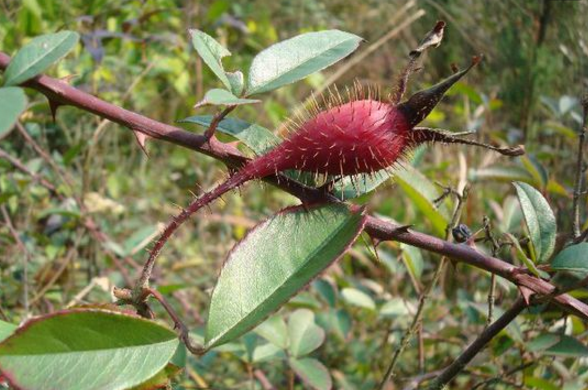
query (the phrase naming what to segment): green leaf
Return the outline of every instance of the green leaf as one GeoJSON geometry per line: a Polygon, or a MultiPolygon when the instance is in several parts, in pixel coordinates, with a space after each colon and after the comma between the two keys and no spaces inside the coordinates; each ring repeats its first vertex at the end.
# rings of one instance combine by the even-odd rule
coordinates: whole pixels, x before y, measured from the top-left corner
{"type": "Polygon", "coordinates": [[[289,208],[257,226],[239,243],[233,248],[225,262],[212,295],[208,322],[206,330],[206,344],[209,348],[228,342],[250,329],[282,305],[293,295],[305,286],[329,265],[344,253],[356,239],[363,227],[365,220],[363,210],[355,207],[351,209],[342,204],[331,204],[307,209],[301,207],[289,208]]]}
{"type": "Polygon", "coordinates": [[[376,305],[373,299],[367,294],[360,290],[353,288],[344,288],[341,292],[343,299],[352,305],[371,310],[375,310],[376,305]]]}
{"type": "Polygon", "coordinates": [[[76,45],[79,39],[79,34],[71,31],[61,31],[60,33],[48,34],[36,37],[18,51],[11,61],[5,73],[5,86],[18,85],[40,74],[53,64],[68,54],[76,45]]]}
{"type": "Polygon", "coordinates": [[[444,234],[447,225],[449,221],[449,212],[445,204],[441,203],[437,208],[433,201],[441,195],[439,189],[427,178],[412,166],[408,164],[398,169],[395,178],[400,187],[405,191],[412,201],[415,206],[430,220],[435,230],[439,234],[444,234]]]}
{"type": "Polygon", "coordinates": [[[588,243],[580,243],[580,244],[569,246],[556,255],[551,264],[551,268],[555,270],[563,270],[588,273],[588,243]]]}
{"type": "Polygon", "coordinates": [[[533,178],[525,168],[514,166],[510,167],[496,166],[490,166],[490,167],[479,169],[470,169],[468,172],[469,179],[473,181],[493,180],[506,182],[521,181],[529,183],[533,183],[533,178]]]}
{"type": "Polygon", "coordinates": [[[194,107],[199,107],[205,105],[219,105],[234,106],[238,105],[259,103],[261,100],[239,98],[235,96],[229,91],[222,89],[210,89],[205,95],[202,101],[201,101],[194,107]]]}
{"type": "Polygon", "coordinates": [[[557,230],[555,217],[549,205],[540,192],[528,184],[520,182],[516,182],[512,184],[515,186],[530,236],[536,255],[536,261],[540,263],[545,262],[551,255],[555,247],[556,231],[557,230]]]}
{"type": "Polygon", "coordinates": [[[410,314],[407,305],[402,298],[392,298],[383,305],[382,306],[379,311],[380,316],[390,318],[394,318],[410,314]]]}
{"type": "Polygon", "coordinates": [[[336,182],[333,189],[333,194],[342,200],[352,199],[363,195],[372,191],[390,179],[391,175],[388,171],[385,170],[375,171],[372,175],[364,174],[360,175],[353,178],[349,177],[345,177],[341,180],[336,182]]]}
{"type": "Polygon", "coordinates": [[[334,287],[331,283],[324,279],[318,279],[313,282],[313,286],[319,293],[322,298],[327,302],[330,307],[335,307],[337,299],[336,292],[334,287]]]}
{"type": "Polygon", "coordinates": [[[321,70],[341,60],[357,49],[362,38],[352,34],[336,30],[326,30],[326,31],[306,33],[273,45],[259,53],[253,60],[249,73],[247,95],[251,95],[269,91],[302,79],[313,73],[321,70]]]}
{"type": "Polygon", "coordinates": [[[344,309],[330,309],[327,311],[322,311],[317,314],[317,322],[325,329],[329,331],[334,333],[343,339],[346,339],[348,336],[352,326],[352,319],[348,312],[344,309]]]}
{"type": "Polygon", "coordinates": [[[0,138],[2,138],[7,132],[11,130],[19,117],[26,107],[27,101],[26,95],[22,89],[15,87],[9,87],[5,88],[0,88],[0,138]]]}
{"type": "Polygon", "coordinates": [[[178,345],[177,335],[172,331],[153,322],[119,313],[97,310],[73,310],[60,312],[34,319],[28,322],[0,344],[0,370],[17,388],[38,390],[49,389],[125,389],[139,384],[152,377],[164,368],[174,353],[178,345]]]}
{"type": "Polygon", "coordinates": [[[400,247],[402,251],[402,259],[415,283],[418,283],[423,272],[424,264],[421,251],[417,248],[406,244],[401,244],[400,247]]]}
{"type": "Polygon", "coordinates": [[[244,85],[244,77],[242,72],[241,71],[238,71],[234,72],[226,72],[226,75],[229,81],[231,86],[230,89],[231,91],[234,95],[239,96],[243,93],[244,85]]]}
{"type": "Polygon", "coordinates": [[[534,182],[538,184],[540,188],[546,188],[549,180],[548,172],[547,171],[536,158],[528,155],[521,156],[521,161],[523,165],[533,178],[534,182]]]}
{"type": "Polygon", "coordinates": [[[288,322],[288,332],[290,343],[289,349],[293,357],[300,357],[310,353],[319,347],[324,341],[325,337],[325,333],[323,329],[315,324],[315,320],[314,313],[307,309],[300,309],[292,313],[288,322]]]}
{"type": "Polygon", "coordinates": [[[164,389],[169,388],[170,381],[181,372],[181,368],[173,364],[168,364],[154,376],[140,385],[132,387],[132,390],[145,390],[164,389]]]}
{"type": "Polygon", "coordinates": [[[290,366],[299,377],[308,385],[313,389],[320,390],[330,390],[332,387],[332,380],[328,370],[321,362],[314,358],[292,359],[289,360],[290,366]]]}
{"type": "Polygon", "coordinates": [[[260,362],[280,360],[286,358],[286,354],[284,350],[277,346],[272,343],[268,343],[263,345],[258,346],[254,349],[251,360],[253,362],[259,363],[260,362]]]}
{"type": "Polygon", "coordinates": [[[555,384],[547,380],[537,377],[525,377],[525,385],[530,388],[542,390],[561,390],[561,387],[558,382],[557,384],[558,379],[553,377],[552,381],[556,382],[555,384]]]}
{"type": "Polygon", "coordinates": [[[538,277],[542,277],[548,279],[549,279],[549,274],[537,268],[535,264],[532,260],[527,257],[527,255],[520,245],[519,241],[513,235],[509,233],[505,233],[505,235],[511,242],[515,251],[517,257],[519,261],[525,265],[529,270],[533,274],[538,277]]]}
{"type": "Polygon", "coordinates": [[[560,335],[560,341],[554,345],[551,346],[542,352],[547,355],[551,355],[569,357],[584,357],[588,356],[588,347],[583,343],[573,337],[565,335],[560,335]]]}
{"type": "Polygon", "coordinates": [[[227,89],[232,90],[232,85],[222,65],[222,58],[231,55],[230,52],[213,38],[207,34],[199,30],[191,29],[189,30],[192,40],[192,44],[202,59],[219,79],[227,89]]]}
{"type": "Polygon", "coordinates": [[[255,328],[255,332],[273,344],[283,349],[287,348],[289,343],[287,326],[285,322],[281,316],[276,315],[269,318],[265,321],[260,324],[255,328]]]}
{"type": "MultiPolygon", "coordinates": [[[[261,126],[255,124],[251,124],[242,120],[234,118],[225,118],[217,125],[217,130],[225,134],[231,135],[241,141],[254,152],[258,155],[262,155],[276,146],[280,143],[281,139],[275,135],[269,130],[261,126]]],[[[192,116],[179,121],[181,123],[193,123],[204,127],[208,127],[212,120],[212,116],[207,115],[205,116],[192,116]]]]}
{"type": "Polygon", "coordinates": [[[12,334],[17,327],[16,325],[0,320],[0,342],[2,341],[12,334]]]}
{"type": "Polygon", "coordinates": [[[557,334],[550,333],[546,333],[540,335],[536,337],[528,343],[526,345],[526,349],[531,352],[536,352],[543,351],[559,343],[561,339],[561,335],[557,334]]]}

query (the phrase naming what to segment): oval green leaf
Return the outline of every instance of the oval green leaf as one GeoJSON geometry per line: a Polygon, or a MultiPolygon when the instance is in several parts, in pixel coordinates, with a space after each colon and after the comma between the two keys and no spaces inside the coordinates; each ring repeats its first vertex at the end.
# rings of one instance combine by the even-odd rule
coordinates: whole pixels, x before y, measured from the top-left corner
{"type": "Polygon", "coordinates": [[[230,90],[234,95],[239,96],[243,93],[244,87],[244,77],[242,72],[240,71],[236,71],[234,72],[227,72],[225,73],[228,79],[231,86],[230,90]]]}
{"type": "Polygon", "coordinates": [[[306,33],[273,45],[259,53],[253,60],[249,73],[247,95],[251,95],[269,91],[302,79],[313,73],[321,70],[341,60],[357,49],[362,38],[350,33],[337,30],[327,30],[325,31],[306,33]]]}
{"type": "Polygon", "coordinates": [[[13,324],[0,320],[0,342],[2,341],[11,335],[17,328],[17,326],[13,324]]]}
{"type": "Polygon", "coordinates": [[[202,101],[201,101],[194,106],[198,107],[206,105],[215,105],[234,106],[238,105],[259,103],[261,100],[251,99],[247,99],[239,98],[231,93],[230,91],[222,89],[210,89],[205,95],[202,101]]]}
{"type": "Polygon", "coordinates": [[[588,348],[584,343],[573,337],[565,335],[561,335],[559,342],[549,347],[543,351],[543,354],[550,355],[569,357],[588,357],[588,348]]]}
{"type": "Polygon", "coordinates": [[[21,84],[27,80],[40,74],[53,64],[68,54],[75,46],[79,39],[79,34],[71,31],[62,31],[58,33],[42,35],[33,39],[26,45],[20,49],[12,59],[5,73],[5,85],[9,86],[21,84]]]}
{"type": "Polygon", "coordinates": [[[342,200],[346,200],[355,198],[371,192],[391,178],[391,174],[386,170],[375,171],[373,174],[361,174],[354,177],[345,177],[341,180],[336,182],[333,189],[333,194],[342,200]]]}
{"type": "Polygon", "coordinates": [[[539,263],[545,262],[551,255],[555,247],[556,233],[557,230],[555,217],[549,205],[541,193],[527,183],[519,182],[514,182],[517,193],[533,246],[535,250],[536,258],[535,260],[539,263]]]}
{"type": "Polygon", "coordinates": [[[532,340],[526,344],[527,351],[534,352],[538,352],[543,351],[557,344],[561,341],[561,335],[552,333],[545,333],[539,335],[532,340]]]}
{"type": "Polygon", "coordinates": [[[276,315],[269,318],[265,321],[255,328],[255,332],[273,344],[283,349],[287,348],[289,343],[287,328],[287,326],[281,315],[276,315]]]}
{"type": "MultiPolygon", "coordinates": [[[[242,142],[256,154],[261,155],[272,149],[282,141],[268,129],[256,124],[252,124],[242,120],[234,118],[224,118],[218,125],[216,130],[234,137],[242,142]]],[[[179,121],[181,123],[193,123],[205,127],[209,127],[213,117],[209,115],[192,116],[179,121]]]]}
{"type": "Polygon", "coordinates": [[[369,295],[362,291],[354,288],[344,288],[341,292],[342,298],[350,304],[355,306],[371,310],[376,310],[376,305],[373,299],[369,295]]]}
{"type": "Polygon", "coordinates": [[[325,337],[325,333],[323,329],[316,325],[314,313],[307,309],[299,309],[292,313],[288,322],[288,333],[290,342],[289,349],[293,357],[301,357],[310,353],[317,349],[324,341],[325,337]]]}
{"type": "Polygon", "coordinates": [[[468,176],[471,181],[482,181],[487,180],[507,182],[517,181],[521,181],[529,183],[533,183],[533,178],[527,170],[521,167],[514,166],[510,167],[498,166],[490,166],[490,167],[479,169],[470,169],[468,172],[468,176]]]}
{"type": "Polygon", "coordinates": [[[21,88],[13,87],[9,87],[5,88],[0,88],[0,138],[2,138],[7,132],[11,130],[17,120],[26,107],[27,101],[26,95],[21,88]]]}
{"type": "Polygon", "coordinates": [[[324,206],[307,209],[301,207],[289,208],[257,226],[239,243],[232,250],[225,262],[212,295],[208,321],[206,331],[206,347],[210,348],[231,341],[262,321],[268,314],[276,310],[346,251],[359,235],[365,222],[365,216],[362,209],[356,208],[351,209],[344,204],[330,204],[324,206]]]}
{"type": "Polygon", "coordinates": [[[541,278],[549,279],[549,274],[537,268],[533,260],[529,259],[521,246],[519,241],[512,234],[508,233],[504,233],[505,237],[508,238],[513,245],[513,249],[518,260],[525,265],[532,274],[538,277],[543,277],[541,278]]]}
{"type": "Polygon", "coordinates": [[[0,371],[16,388],[37,390],[52,389],[66,390],[71,389],[125,389],[142,383],[155,375],[166,366],[178,346],[178,338],[174,332],[153,322],[123,314],[99,310],[74,310],[59,312],[31,320],[21,327],[11,336],[0,343],[0,371]]]}
{"type": "Polygon", "coordinates": [[[402,259],[413,281],[417,285],[419,285],[421,276],[424,268],[424,263],[421,251],[417,248],[406,244],[400,244],[402,259]]]}
{"type": "Polygon", "coordinates": [[[435,230],[439,234],[444,234],[446,226],[449,222],[449,210],[443,202],[437,207],[433,201],[439,197],[441,193],[437,187],[427,178],[411,165],[407,164],[396,170],[395,180],[399,185],[407,194],[418,209],[429,219],[435,230]]]}
{"type": "Polygon", "coordinates": [[[332,387],[332,380],[328,370],[321,362],[314,358],[292,359],[289,360],[289,364],[296,374],[299,377],[311,388],[317,390],[330,390],[332,387]]]}
{"type": "Polygon", "coordinates": [[[569,246],[560,252],[553,260],[550,267],[555,270],[562,270],[586,273],[588,273],[588,243],[580,243],[580,244],[569,246]]]}
{"type": "Polygon", "coordinates": [[[191,36],[193,46],[202,59],[211,70],[219,79],[228,90],[233,90],[231,81],[225,72],[222,63],[222,58],[231,55],[230,52],[213,38],[200,30],[192,29],[189,32],[191,36]]]}

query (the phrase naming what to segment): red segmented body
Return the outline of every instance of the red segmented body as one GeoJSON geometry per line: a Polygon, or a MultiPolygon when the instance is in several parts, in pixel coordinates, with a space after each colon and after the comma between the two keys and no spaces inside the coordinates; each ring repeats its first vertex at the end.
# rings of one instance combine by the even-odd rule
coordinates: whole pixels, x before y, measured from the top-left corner
{"type": "Polygon", "coordinates": [[[293,169],[314,173],[336,175],[351,175],[374,172],[393,165],[399,157],[403,155],[408,144],[409,125],[403,114],[395,107],[387,103],[374,100],[359,100],[336,106],[321,112],[303,124],[278,146],[267,154],[253,160],[242,169],[242,173],[249,178],[261,178],[277,172],[293,169]]]}

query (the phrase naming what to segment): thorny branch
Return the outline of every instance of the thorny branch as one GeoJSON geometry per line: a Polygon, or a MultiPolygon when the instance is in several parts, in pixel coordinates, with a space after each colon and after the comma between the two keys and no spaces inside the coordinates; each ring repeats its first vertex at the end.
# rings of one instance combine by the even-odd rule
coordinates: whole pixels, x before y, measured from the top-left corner
{"type": "Polygon", "coordinates": [[[438,376],[435,379],[428,387],[429,390],[441,390],[486,346],[497,334],[505,328],[527,307],[523,298],[518,298],[514,305],[499,318],[482,332],[471,345],[467,347],[465,351],[438,376]]]}
{"type": "MultiPolygon", "coordinates": [[[[416,312],[409,327],[404,334],[400,342],[400,346],[396,349],[382,381],[380,382],[379,389],[384,389],[386,385],[393,375],[395,367],[402,353],[408,345],[413,335],[417,332],[421,325],[421,321],[425,305],[431,293],[436,286],[447,262],[447,258],[443,256],[433,276],[432,280],[420,296],[416,312]]],[[[469,187],[467,184],[460,195],[455,189],[447,193],[456,193],[457,201],[451,220],[446,228],[445,240],[449,239],[450,234],[452,230],[456,225],[459,219],[469,192],[469,187]]]]}
{"type": "MultiPolygon", "coordinates": [[[[234,147],[220,142],[213,136],[209,141],[203,135],[197,135],[174,126],[165,124],[107,102],[60,81],[47,76],[39,76],[26,82],[24,86],[34,89],[42,93],[55,104],[70,105],[95,114],[150,137],[168,142],[200,152],[221,161],[230,167],[238,167],[248,160],[234,147]]],[[[403,228],[399,225],[368,216],[365,231],[376,240],[393,240],[401,242],[460,261],[500,276],[519,286],[526,287],[539,296],[549,295],[556,289],[552,284],[534,276],[519,271],[518,267],[494,257],[486,255],[469,246],[456,244],[425,234],[403,228]]],[[[268,177],[265,181],[307,202],[332,201],[339,201],[326,192],[307,187],[282,175],[268,177]]],[[[566,294],[553,296],[553,302],[566,311],[588,320],[588,305],[566,294]]],[[[0,70],[6,69],[11,57],[0,51],[0,70]]]]}

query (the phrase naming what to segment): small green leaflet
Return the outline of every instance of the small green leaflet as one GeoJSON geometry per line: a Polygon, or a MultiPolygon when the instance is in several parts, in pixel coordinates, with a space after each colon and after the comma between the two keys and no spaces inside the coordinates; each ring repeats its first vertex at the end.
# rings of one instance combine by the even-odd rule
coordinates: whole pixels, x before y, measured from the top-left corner
{"type": "Polygon", "coordinates": [[[349,33],[337,30],[327,30],[325,31],[306,33],[278,43],[271,46],[259,53],[254,59],[250,68],[246,95],[251,95],[269,91],[302,79],[335,63],[346,57],[358,48],[362,38],[349,33]]]}
{"type": "Polygon", "coordinates": [[[581,244],[572,245],[567,247],[556,255],[556,256],[551,263],[551,268],[555,270],[562,270],[575,272],[579,272],[584,274],[588,274],[588,243],[579,243],[581,244]]]}
{"type": "Polygon", "coordinates": [[[549,205],[540,192],[527,183],[519,182],[514,182],[513,185],[515,186],[519,200],[534,249],[536,255],[534,260],[538,263],[542,263],[548,260],[552,254],[555,247],[555,243],[557,227],[555,217],[549,205]]]}
{"type": "Polygon", "coordinates": [[[17,120],[26,107],[27,101],[26,95],[22,89],[17,87],[8,87],[4,88],[0,88],[0,138],[2,138],[5,134],[11,130],[17,120]]]}
{"type": "Polygon", "coordinates": [[[201,102],[197,103],[195,107],[198,107],[206,105],[220,105],[231,106],[247,104],[260,103],[260,100],[239,98],[228,91],[223,89],[212,89],[207,91],[204,98],[201,102]]]}
{"type": "Polygon", "coordinates": [[[79,34],[71,31],[61,31],[60,33],[48,34],[36,37],[20,49],[12,59],[5,73],[5,86],[12,86],[20,84],[38,75],[59,60],[68,54],[75,46],[79,40],[79,34]]]}
{"type": "MultiPolygon", "coordinates": [[[[266,128],[255,124],[252,124],[236,118],[225,118],[217,125],[217,130],[225,134],[232,136],[241,141],[255,153],[261,155],[272,149],[280,143],[281,139],[266,128]]],[[[193,123],[205,127],[209,127],[213,117],[209,115],[203,115],[201,116],[192,116],[179,121],[181,123],[193,123]]]]}
{"type": "Polygon", "coordinates": [[[223,69],[222,60],[223,57],[230,56],[231,54],[227,49],[210,36],[202,31],[194,29],[189,30],[192,40],[192,44],[202,59],[223,84],[226,88],[238,94],[238,93],[233,90],[231,81],[223,69]]]}

